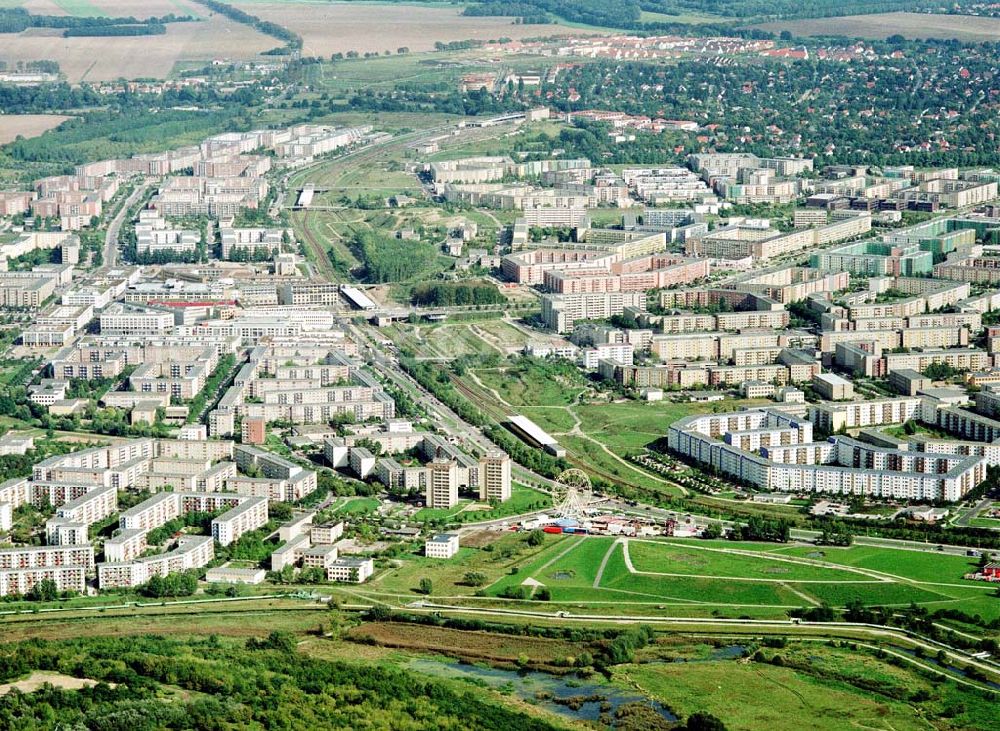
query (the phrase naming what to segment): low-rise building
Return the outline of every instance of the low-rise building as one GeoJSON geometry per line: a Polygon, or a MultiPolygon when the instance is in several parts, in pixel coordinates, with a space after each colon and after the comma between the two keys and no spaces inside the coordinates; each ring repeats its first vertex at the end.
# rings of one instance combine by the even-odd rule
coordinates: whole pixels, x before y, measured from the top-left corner
{"type": "Polygon", "coordinates": [[[425,554],[428,558],[450,559],[458,553],[460,540],[458,534],[436,534],[427,539],[424,546],[425,554]]]}

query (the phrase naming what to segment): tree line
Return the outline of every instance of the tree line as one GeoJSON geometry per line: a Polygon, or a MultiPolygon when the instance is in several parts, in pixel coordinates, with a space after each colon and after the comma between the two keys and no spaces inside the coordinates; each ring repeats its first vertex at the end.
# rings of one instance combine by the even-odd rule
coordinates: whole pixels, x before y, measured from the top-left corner
{"type": "Polygon", "coordinates": [[[264,35],[268,35],[284,42],[286,47],[264,52],[265,55],[281,55],[301,50],[303,43],[302,37],[290,30],[278,24],[265,20],[218,0],[194,0],[213,11],[221,14],[238,23],[250,26],[264,35]]]}
{"type": "Polygon", "coordinates": [[[422,306],[453,306],[490,305],[503,303],[507,300],[494,285],[483,283],[464,284],[460,283],[426,283],[413,286],[411,294],[411,303],[422,306]]]}
{"type": "MultiPolygon", "coordinates": [[[[191,22],[196,19],[190,15],[179,16],[173,13],[158,17],[138,19],[133,16],[124,17],[57,15],[35,15],[22,8],[0,8],[0,33],[19,33],[32,28],[43,28],[66,29],[64,36],[79,35],[101,35],[96,29],[105,28],[149,26],[164,26],[170,23],[191,22]]],[[[108,33],[108,35],[120,35],[123,33],[108,33]]]]}

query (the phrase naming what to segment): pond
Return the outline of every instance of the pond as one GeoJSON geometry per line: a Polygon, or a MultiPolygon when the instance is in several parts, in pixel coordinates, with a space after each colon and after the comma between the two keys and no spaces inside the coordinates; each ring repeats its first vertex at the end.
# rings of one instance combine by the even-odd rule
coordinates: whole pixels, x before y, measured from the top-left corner
{"type": "Polygon", "coordinates": [[[595,680],[585,680],[572,676],[561,677],[539,672],[521,672],[461,663],[456,661],[444,661],[416,658],[407,662],[407,668],[422,674],[455,679],[465,679],[501,691],[509,691],[518,698],[533,703],[571,719],[600,722],[603,714],[612,718],[620,706],[631,703],[642,703],[650,706],[668,721],[677,721],[676,717],[664,706],[636,693],[595,680]]]}

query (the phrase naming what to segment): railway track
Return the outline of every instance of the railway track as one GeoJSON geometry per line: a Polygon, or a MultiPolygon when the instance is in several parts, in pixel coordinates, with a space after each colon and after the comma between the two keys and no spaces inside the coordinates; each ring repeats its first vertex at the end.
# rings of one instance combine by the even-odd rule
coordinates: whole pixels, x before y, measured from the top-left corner
{"type": "Polygon", "coordinates": [[[328,255],[325,249],[312,232],[310,228],[310,211],[307,209],[303,209],[300,219],[300,225],[298,228],[305,240],[306,246],[312,250],[313,254],[314,262],[320,275],[327,280],[332,281],[336,279],[336,274],[328,255]]]}

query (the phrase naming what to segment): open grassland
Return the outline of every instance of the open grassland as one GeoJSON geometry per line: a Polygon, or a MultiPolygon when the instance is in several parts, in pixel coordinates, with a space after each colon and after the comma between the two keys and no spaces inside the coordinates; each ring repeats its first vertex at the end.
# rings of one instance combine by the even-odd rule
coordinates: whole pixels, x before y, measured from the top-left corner
{"type": "Polygon", "coordinates": [[[60,639],[68,637],[103,636],[112,637],[150,634],[184,636],[215,634],[238,637],[260,636],[271,630],[304,631],[315,626],[319,612],[326,606],[302,601],[274,599],[213,604],[171,605],[123,609],[111,609],[96,615],[92,610],[75,613],[17,615],[0,617],[0,631],[5,641],[32,639],[60,639]]]}
{"type": "Polygon", "coordinates": [[[488,355],[501,353],[505,355],[522,349],[529,340],[530,335],[512,324],[499,319],[485,319],[480,321],[470,322],[459,321],[430,324],[399,323],[385,330],[386,334],[401,347],[407,347],[421,354],[423,358],[450,360],[466,355],[488,355]]]}
{"type": "Polygon", "coordinates": [[[616,541],[610,538],[565,536],[527,563],[522,563],[517,573],[504,576],[489,587],[488,594],[499,597],[516,587],[537,582],[551,589],[552,602],[668,606],[671,614],[710,615],[723,608],[752,616],[784,616],[789,608],[827,604],[840,608],[857,599],[866,605],[908,606],[912,602],[932,609],[954,608],[989,619],[1000,615],[991,587],[960,579],[965,570],[962,557],[860,546],[851,549],[818,551],[810,547],[687,540],[640,540],[616,541]]]}
{"type": "Polygon", "coordinates": [[[560,25],[539,26],[514,24],[512,18],[461,16],[461,8],[429,7],[424,5],[349,3],[322,3],[294,0],[283,2],[262,2],[238,0],[233,4],[264,19],[280,24],[301,35],[304,40],[303,55],[324,56],[352,51],[363,52],[395,52],[400,46],[415,51],[433,50],[435,43],[476,39],[486,41],[503,37],[514,38],[575,34],[593,32],[560,25]]]}
{"type": "MultiPolygon", "coordinates": [[[[0,45],[0,59],[12,67],[19,61],[53,60],[59,63],[63,73],[70,82],[111,80],[119,78],[167,78],[177,65],[223,59],[237,60],[248,59],[279,44],[276,40],[217,14],[206,14],[201,21],[169,24],[165,35],[132,37],[81,37],[63,38],[59,29],[31,29],[19,34],[5,34],[0,45]]],[[[167,3],[162,0],[157,0],[148,7],[155,7],[157,11],[147,10],[146,15],[169,13],[197,15],[196,7],[182,0],[167,3]]],[[[138,6],[134,3],[126,3],[120,11],[109,2],[100,7],[114,14],[130,14],[138,6]]],[[[80,14],[74,10],[63,8],[71,14],[80,14]]]]}
{"type": "Polygon", "coordinates": [[[472,633],[450,629],[389,622],[381,623],[365,623],[348,631],[345,636],[352,640],[369,642],[386,647],[427,652],[443,651],[467,660],[512,664],[525,655],[529,656],[534,664],[554,664],[568,657],[574,656],[577,650],[573,644],[561,640],[516,636],[483,632],[472,633]]]}
{"type": "Polygon", "coordinates": [[[897,731],[915,731],[928,728],[927,722],[922,719],[904,702],[875,697],[843,685],[835,687],[792,669],[755,663],[744,665],[728,661],[623,666],[615,675],[615,681],[637,688],[666,703],[683,717],[701,711],[717,715],[732,731],[800,731],[807,728],[817,731],[841,731],[846,728],[883,729],[897,731]]]}
{"type": "Polygon", "coordinates": [[[19,137],[29,138],[37,136],[55,127],[71,117],[60,115],[36,114],[27,114],[25,115],[0,115],[0,144],[4,144],[12,141],[19,137]]]}
{"type": "Polygon", "coordinates": [[[542,546],[534,547],[527,544],[522,534],[508,533],[486,534],[491,540],[485,541],[483,548],[463,547],[457,555],[449,560],[434,559],[415,554],[403,557],[389,570],[378,575],[370,585],[359,588],[362,593],[406,599],[405,603],[418,596],[420,578],[429,578],[433,586],[432,598],[472,596],[479,588],[468,583],[465,576],[470,573],[482,573],[488,582],[495,582],[508,575],[517,567],[532,565],[540,557],[549,555],[555,546],[562,542],[562,537],[548,537],[542,546]]]}
{"type": "Polygon", "coordinates": [[[880,39],[896,34],[912,39],[935,38],[969,41],[995,41],[1000,39],[1000,19],[971,16],[896,12],[890,13],[782,21],[754,26],[773,33],[779,33],[786,30],[798,36],[809,36],[838,35],[863,38],[880,39]]]}
{"type": "MultiPolygon", "coordinates": [[[[332,65],[315,65],[307,69],[308,80],[317,92],[326,92],[335,97],[355,93],[363,89],[371,89],[377,91],[389,90],[399,84],[418,83],[426,84],[439,83],[456,83],[459,76],[464,72],[492,70],[487,64],[479,64],[465,57],[468,52],[452,52],[445,56],[427,51],[368,58],[351,59],[332,65]]],[[[414,128],[431,126],[422,114],[418,124],[408,125],[414,128]]]]}

